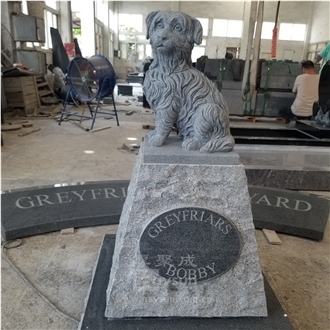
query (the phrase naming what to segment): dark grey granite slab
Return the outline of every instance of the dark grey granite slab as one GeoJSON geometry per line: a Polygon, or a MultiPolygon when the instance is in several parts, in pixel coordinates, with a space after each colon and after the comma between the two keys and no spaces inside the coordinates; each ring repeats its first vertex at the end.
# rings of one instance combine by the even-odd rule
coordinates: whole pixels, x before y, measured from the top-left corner
{"type": "Polygon", "coordinates": [[[249,185],[255,185],[259,186],[272,187],[280,189],[305,190],[322,191],[329,191],[330,187],[330,174],[328,169],[313,170],[306,168],[299,168],[293,169],[288,167],[287,169],[273,167],[271,168],[260,168],[251,165],[245,166],[245,170],[249,185]]]}
{"type": "MultiPolygon", "coordinates": [[[[242,82],[240,81],[234,81],[226,80],[222,80],[221,85],[221,92],[223,92],[223,90],[239,90],[241,94],[242,85],[242,82]]],[[[225,97],[225,99],[227,103],[227,99],[225,97]]]]}
{"type": "Polygon", "coordinates": [[[202,153],[203,157],[201,157],[201,153],[198,151],[191,151],[181,148],[182,141],[183,140],[176,136],[169,136],[166,142],[166,144],[160,147],[150,147],[148,143],[148,138],[146,135],[145,142],[144,163],[152,163],[175,164],[194,164],[229,165],[235,165],[239,164],[239,155],[235,152],[231,151],[231,152],[202,153]]]}
{"type": "Polygon", "coordinates": [[[271,188],[249,186],[254,224],[256,228],[263,229],[268,229],[292,235],[310,238],[316,240],[322,240],[328,219],[330,206],[330,201],[315,195],[307,194],[284,190],[271,188]]]}
{"type": "MultiPolygon", "coordinates": [[[[328,148],[318,147],[294,146],[290,146],[260,145],[256,146],[250,145],[235,145],[235,151],[240,155],[240,159],[246,168],[261,171],[265,170],[266,173],[269,168],[273,171],[288,172],[288,174],[293,171],[309,171],[319,173],[327,171],[329,178],[330,174],[330,161],[328,148]]],[[[269,183],[266,177],[261,178],[265,184],[269,183]]],[[[273,188],[284,188],[277,185],[273,188]]],[[[304,176],[299,181],[305,181],[304,176]]],[[[324,175],[319,178],[325,180],[324,175]]],[[[272,179],[272,183],[277,184],[272,179]]],[[[309,182],[306,182],[306,187],[309,182]]]]}
{"type": "Polygon", "coordinates": [[[260,80],[260,88],[264,88],[285,89],[292,90],[294,84],[295,78],[295,76],[283,75],[284,76],[278,75],[274,75],[274,74],[268,77],[266,76],[268,75],[262,75],[260,80]]]}
{"type": "Polygon", "coordinates": [[[220,59],[220,77],[222,81],[227,81],[240,82],[242,81],[245,62],[245,60],[239,59],[231,59],[233,60],[225,59],[220,59]]]}
{"type": "MultiPolygon", "coordinates": [[[[1,194],[1,217],[2,239],[8,240],[46,233],[67,228],[76,228],[99,225],[112,224],[118,224],[126,196],[126,192],[129,184],[128,180],[121,181],[93,182],[72,185],[66,184],[59,187],[50,186],[26,189],[19,189],[1,194]],[[47,200],[53,204],[43,202],[41,207],[36,196],[48,196],[47,200]],[[59,203],[58,196],[62,196],[64,202],[64,196],[70,196],[71,202],[59,203]],[[110,195],[106,199],[105,190],[111,192],[114,188],[116,198],[110,195]],[[76,196],[72,191],[82,194],[85,189],[82,202],[77,194],[76,196]],[[101,189],[94,191],[96,199],[93,199],[91,189],[101,189]],[[18,203],[22,206],[33,206],[28,208],[19,208],[18,203]],[[102,195],[96,195],[99,191],[102,195]]],[[[250,169],[245,168],[250,186],[249,191],[252,198],[252,210],[255,227],[275,230],[279,232],[295,235],[317,240],[322,240],[329,213],[329,201],[320,196],[291,191],[259,186],[268,184],[276,186],[280,179],[283,184],[293,185],[289,182],[295,177],[294,170],[291,175],[287,175],[288,171],[283,171],[281,176],[278,171],[267,170],[271,171],[268,176],[263,174],[266,170],[260,170],[256,176],[250,174],[250,169]],[[311,204],[311,209],[307,211],[294,210],[297,199],[311,204]],[[280,203],[280,207],[276,207],[277,197],[288,199],[287,208],[280,203]]],[[[324,190],[328,190],[329,182],[327,178],[328,172],[323,177],[318,179],[324,181],[324,190]]],[[[314,173],[320,175],[317,171],[309,171],[309,175],[314,173]]],[[[298,208],[308,204],[300,203],[298,208]]],[[[299,182],[299,175],[295,179],[299,182]]]]}
{"type": "MultiPolygon", "coordinates": [[[[276,92],[272,91],[267,93],[259,92],[257,94],[256,103],[254,113],[254,115],[259,116],[263,115],[268,116],[279,116],[279,110],[285,107],[291,106],[295,98],[294,94],[290,92],[276,92]]],[[[274,77],[275,81],[276,81],[277,77],[274,77]]],[[[291,88],[291,90],[293,86],[293,82],[291,88]]]]}
{"type": "MultiPolygon", "coordinates": [[[[297,76],[302,74],[301,63],[295,62],[290,62],[262,61],[261,65],[261,70],[260,74],[261,78],[260,88],[288,88],[292,89],[293,87],[294,81],[297,76]]],[[[320,64],[315,64],[315,70],[317,74],[320,68],[320,64]]]]}
{"type": "Polygon", "coordinates": [[[236,144],[234,150],[240,155],[240,160],[244,165],[249,185],[263,186],[281,189],[302,190],[329,191],[330,187],[330,168],[329,149],[324,147],[297,146],[247,145],[240,145],[236,144]]]}
{"type": "Polygon", "coordinates": [[[229,318],[135,318],[108,320],[104,315],[106,304],[106,291],[112,263],[112,259],[115,243],[114,235],[105,235],[104,240],[101,246],[98,259],[94,271],[94,275],[91,283],[90,290],[86,298],[85,310],[79,325],[79,330],[108,330],[112,329],[121,330],[136,330],[140,329],[147,330],[201,330],[214,330],[294,330],[274,293],[266,279],[264,281],[267,301],[268,317],[251,317],[229,318]]]}
{"type": "Polygon", "coordinates": [[[301,64],[297,62],[292,63],[288,62],[288,63],[274,61],[274,62],[263,61],[261,64],[261,75],[265,75],[270,74],[268,75],[283,76],[293,76],[295,77],[301,74],[302,74],[301,64]],[[268,70],[269,68],[270,72],[268,74],[268,70]]]}
{"type": "Polygon", "coordinates": [[[9,240],[33,235],[46,233],[67,228],[76,228],[97,225],[110,224],[119,222],[121,212],[126,196],[128,181],[119,181],[100,182],[75,185],[64,185],[59,187],[53,186],[34,189],[20,190],[1,194],[1,220],[2,236],[4,240],[9,240]]]}
{"type": "Polygon", "coordinates": [[[218,77],[220,69],[220,59],[206,59],[205,62],[204,73],[209,79],[214,80],[218,79],[218,77]]]}
{"type": "MultiPolygon", "coordinates": [[[[230,89],[222,88],[221,92],[227,104],[230,116],[231,115],[244,115],[246,111],[244,113],[245,107],[248,112],[249,108],[247,104],[246,107],[242,100],[242,93],[240,89],[230,89]]],[[[230,118],[231,123],[232,125],[232,118],[230,118]]]]}

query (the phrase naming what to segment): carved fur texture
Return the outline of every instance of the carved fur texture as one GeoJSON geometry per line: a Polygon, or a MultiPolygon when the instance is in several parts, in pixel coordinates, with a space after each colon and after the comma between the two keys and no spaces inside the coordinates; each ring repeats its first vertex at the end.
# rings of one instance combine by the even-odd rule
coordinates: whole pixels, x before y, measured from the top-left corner
{"type": "Polygon", "coordinates": [[[143,87],[144,93],[151,107],[155,112],[155,130],[150,132],[148,136],[150,145],[158,147],[164,144],[175,123],[180,137],[183,139],[182,147],[188,150],[198,150],[202,152],[227,152],[232,150],[234,146],[234,140],[230,133],[229,124],[229,115],[227,106],[221,94],[216,87],[203,73],[192,67],[191,54],[194,44],[202,43],[202,26],[198,20],[180,12],[166,11],[157,11],[149,14],[146,20],[148,33],[147,37],[150,41],[154,59],[146,75],[143,87]]]}

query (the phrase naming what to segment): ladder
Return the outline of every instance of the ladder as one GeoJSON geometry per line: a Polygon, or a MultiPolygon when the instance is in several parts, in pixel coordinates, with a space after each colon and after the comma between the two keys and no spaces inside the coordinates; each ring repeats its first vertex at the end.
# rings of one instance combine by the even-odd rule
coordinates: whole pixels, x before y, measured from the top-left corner
{"type": "Polygon", "coordinates": [[[38,75],[36,76],[36,80],[37,86],[39,99],[41,104],[48,104],[53,103],[51,104],[58,103],[58,102],[57,98],[54,92],[48,83],[43,75],[38,75]]]}

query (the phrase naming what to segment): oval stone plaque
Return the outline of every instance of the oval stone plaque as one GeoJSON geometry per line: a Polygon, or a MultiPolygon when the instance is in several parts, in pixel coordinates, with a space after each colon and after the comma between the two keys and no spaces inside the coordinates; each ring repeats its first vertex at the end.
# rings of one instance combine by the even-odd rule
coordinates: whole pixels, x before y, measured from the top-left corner
{"type": "Polygon", "coordinates": [[[140,252],[147,266],[157,271],[159,275],[171,280],[189,283],[194,283],[211,279],[221,275],[233,267],[239,258],[242,244],[239,232],[231,221],[223,216],[213,211],[207,209],[194,207],[185,207],[181,208],[173,209],[162,214],[153,219],[144,230],[140,239],[140,252]]]}

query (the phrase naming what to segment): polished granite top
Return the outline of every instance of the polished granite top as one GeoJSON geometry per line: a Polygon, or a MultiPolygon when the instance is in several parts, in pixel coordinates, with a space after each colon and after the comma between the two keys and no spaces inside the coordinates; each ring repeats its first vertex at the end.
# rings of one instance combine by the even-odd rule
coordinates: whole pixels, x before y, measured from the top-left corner
{"type": "MultiPolygon", "coordinates": [[[[235,144],[234,151],[240,156],[240,162],[248,169],[264,169],[300,171],[306,171],[325,172],[330,173],[330,153],[329,148],[322,147],[298,146],[287,146],[265,145],[253,145],[235,144]]],[[[49,186],[60,187],[75,185],[83,185],[84,182],[61,182],[49,186]]],[[[11,189],[9,190],[3,190],[2,193],[17,191],[22,189],[11,189]]],[[[46,185],[30,187],[28,189],[45,187],[46,185]]],[[[93,181],[89,181],[88,184],[93,183],[93,181]]]]}
{"type": "Polygon", "coordinates": [[[290,146],[252,145],[235,145],[234,151],[238,153],[241,161],[246,168],[272,168],[290,170],[329,171],[330,169],[330,155],[329,148],[323,147],[290,146]]]}

